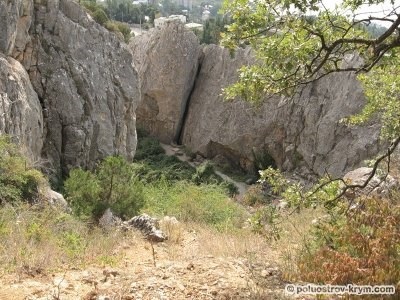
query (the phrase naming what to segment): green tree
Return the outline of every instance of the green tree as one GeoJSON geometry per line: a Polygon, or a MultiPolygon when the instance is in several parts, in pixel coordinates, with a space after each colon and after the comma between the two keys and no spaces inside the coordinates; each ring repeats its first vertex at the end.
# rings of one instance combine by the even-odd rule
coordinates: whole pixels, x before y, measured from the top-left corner
{"type": "Polygon", "coordinates": [[[350,123],[360,123],[377,114],[382,120],[384,137],[394,139],[399,144],[400,128],[400,104],[398,97],[400,91],[399,58],[400,37],[399,32],[400,19],[399,10],[392,1],[385,1],[393,7],[382,16],[370,14],[358,14],[357,10],[363,5],[382,4],[385,0],[371,0],[367,1],[347,0],[332,10],[327,9],[320,0],[273,0],[269,1],[259,0],[235,0],[225,2],[224,10],[234,21],[223,35],[223,44],[233,50],[238,46],[250,45],[254,50],[258,64],[240,68],[239,82],[223,90],[227,98],[240,97],[259,104],[266,95],[280,94],[293,95],[302,86],[335,72],[356,72],[364,87],[368,102],[361,114],[350,119],[350,123]],[[375,21],[387,26],[380,34],[375,31],[373,36],[369,31],[367,26],[375,21]],[[355,64],[348,61],[353,54],[362,58],[362,63],[355,64]]]}
{"type": "Polygon", "coordinates": [[[111,208],[113,212],[122,217],[128,218],[134,216],[144,204],[144,197],[142,191],[143,187],[137,178],[133,166],[121,157],[108,157],[100,164],[94,173],[80,169],[72,170],[69,177],[65,183],[66,196],[76,214],[81,217],[86,218],[92,217],[98,220],[107,208],[111,208]]]}

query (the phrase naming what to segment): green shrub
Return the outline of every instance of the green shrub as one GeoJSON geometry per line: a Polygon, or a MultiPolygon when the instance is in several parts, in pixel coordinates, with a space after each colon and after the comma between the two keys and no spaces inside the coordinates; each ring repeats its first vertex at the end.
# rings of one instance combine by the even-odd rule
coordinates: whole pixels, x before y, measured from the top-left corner
{"type": "Polygon", "coordinates": [[[195,172],[195,169],[188,164],[179,160],[179,159],[174,156],[168,156],[164,154],[160,154],[151,157],[151,159],[146,159],[140,162],[132,164],[135,171],[141,182],[145,183],[149,183],[156,182],[160,180],[166,180],[170,182],[178,181],[183,180],[190,180],[195,172]]]}
{"type": "Polygon", "coordinates": [[[12,143],[9,137],[5,136],[0,136],[0,204],[9,203],[14,203],[22,201],[26,201],[32,203],[38,201],[40,196],[39,193],[40,187],[45,184],[45,180],[43,174],[39,171],[32,168],[27,160],[19,151],[16,145],[12,143]]]}
{"type": "Polygon", "coordinates": [[[218,183],[218,178],[214,171],[214,167],[213,166],[210,162],[206,161],[196,168],[196,173],[192,176],[192,181],[198,184],[202,182],[213,183],[218,183]]]}
{"type": "MultiPolygon", "coordinates": [[[[137,162],[134,167],[140,179],[143,183],[149,183],[161,180],[174,181],[189,181],[198,184],[218,184],[222,186],[230,196],[237,194],[237,187],[233,184],[225,181],[219,176],[215,174],[213,165],[209,162],[205,162],[195,169],[188,162],[183,162],[175,156],[170,156],[166,155],[164,150],[161,146],[159,141],[151,137],[144,137],[139,139],[135,158],[137,162]]],[[[143,131],[141,134],[145,134],[143,131]]]]}
{"type": "Polygon", "coordinates": [[[251,206],[255,206],[269,204],[267,203],[272,201],[269,198],[265,195],[263,190],[262,185],[258,184],[249,187],[249,189],[248,189],[243,197],[243,203],[246,205],[251,206]]]}
{"type": "Polygon", "coordinates": [[[117,35],[121,35],[121,36],[126,43],[129,43],[129,41],[131,37],[131,31],[129,26],[125,23],[109,20],[108,21],[104,23],[104,27],[108,30],[112,32],[117,33],[117,35]]]}
{"type": "Polygon", "coordinates": [[[129,26],[125,23],[120,22],[116,22],[117,27],[119,31],[120,32],[121,32],[124,38],[124,41],[128,44],[131,37],[131,30],[129,26]]]}
{"type": "Polygon", "coordinates": [[[113,212],[121,217],[126,218],[134,216],[144,204],[144,200],[142,194],[142,185],[137,178],[135,168],[121,157],[108,157],[100,164],[94,173],[80,169],[72,170],[69,177],[65,183],[66,198],[70,203],[73,210],[77,215],[83,218],[93,217],[98,220],[107,208],[111,208],[113,212]]]}
{"type": "Polygon", "coordinates": [[[119,32],[119,30],[116,24],[115,23],[115,22],[108,20],[110,21],[107,21],[104,25],[104,27],[108,30],[112,32],[119,32]]]}
{"type": "Polygon", "coordinates": [[[95,214],[101,214],[101,211],[99,213],[98,210],[102,210],[100,200],[101,189],[102,189],[100,181],[97,179],[96,175],[88,171],[85,171],[81,169],[75,169],[70,172],[69,177],[64,184],[65,191],[65,195],[73,210],[76,215],[89,217],[95,214]]]}
{"type": "Polygon", "coordinates": [[[83,0],[82,5],[91,12],[93,13],[97,10],[102,8],[97,4],[95,2],[89,1],[84,1],[83,0]]]}
{"type": "Polygon", "coordinates": [[[226,195],[223,187],[216,185],[196,185],[192,183],[184,182],[178,182],[172,185],[161,181],[161,182],[147,186],[145,191],[146,205],[143,210],[148,213],[160,216],[165,215],[170,215],[175,216],[180,220],[184,221],[202,223],[214,226],[219,229],[231,229],[242,225],[246,214],[243,208],[229,199],[226,195]]]}
{"type": "Polygon", "coordinates": [[[109,20],[109,19],[107,15],[103,9],[99,8],[97,8],[92,14],[93,19],[98,23],[101,25],[105,25],[109,20]]]}
{"type": "Polygon", "coordinates": [[[164,149],[160,145],[159,141],[154,138],[150,137],[145,137],[143,138],[138,140],[138,143],[135,156],[135,160],[142,160],[150,157],[156,155],[165,153],[164,149]]]}
{"type": "Polygon", "coordinates": [[[279,214],[278,210],[275,206],[271,205],[267,205],[260,208],[252,215],[249,221],[251,226],[252,231],[265,236],[268,240],[278,240],[280,237],[281,229],[278,225],[279,221],[279,214]]]}

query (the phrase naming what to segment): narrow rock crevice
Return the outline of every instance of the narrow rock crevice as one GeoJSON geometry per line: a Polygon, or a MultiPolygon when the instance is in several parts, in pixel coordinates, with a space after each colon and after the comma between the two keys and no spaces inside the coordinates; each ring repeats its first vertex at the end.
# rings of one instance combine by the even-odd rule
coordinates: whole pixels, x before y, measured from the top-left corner
{"type": "Polygon", "coordinates": [[[191,99],[194,91],[195,91],[196,87],[197,80],[199,77],[201,70],[204,57],[204,53],[202,50],[201,52],[198,59],[198,65],[197,69],[196,74],[193,79],[191,87],[185,101],[182,102],[182,107],[174,139],[174,143],[180,145],[182,144],[183,134],[188,113],[190,106],[191,99]]]}

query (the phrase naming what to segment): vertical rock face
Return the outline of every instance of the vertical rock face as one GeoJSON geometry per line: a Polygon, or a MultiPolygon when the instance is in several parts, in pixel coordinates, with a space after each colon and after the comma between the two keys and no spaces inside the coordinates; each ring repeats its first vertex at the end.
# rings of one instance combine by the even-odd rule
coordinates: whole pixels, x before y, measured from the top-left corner
{"type": "Polygon", "coordinates": [[[43,121],[41,105],[37,96],[31,84],[27,73],[20,63],[12,58],[0,54],[0,133],[9,135],[17,142],[24,146],[26,154],[34,161],[40,158],[43,142],[43,121]]]}
{"type": "Polygon", "coordinates": [[[287,170],[292,170],[304,167],[314,173],[321,175],[327,172],[335,176],[342,175],[348,170],[378,152],[379,124],[350,129],[340,122],[345,117],[360,111],[365,102],[361,87],[353,74],[334,74],[308,86],[294,99],[275,98],[267,99],[261,107],[255,108],[242,101],[223,102],[220,89],[234,82],[237,77],[236,68],[251,61],[251,52],[240,48],[233,59],[226,49],[211,44],[204,49],[204,58],[191,100],[182,138],[183,144],[210,157],[221,153],[233,162],[245,169],[250,169],[255,156],[262,156],[265,152],[273,158],[278,167],[287,170]]]}
{"type": "Polygon", "coordinates": [[[197,72],[201,52],[201,48],[197,38],[192,32],[185,30],[183,24],[167,23],[163,29],[153,29],[150,33],[136,37],[130,45],[141,80],[141,85],[142,99],[137,110],[137,118],[138,126],[143,128],[151,134],[158,137],[162,141],[168,143],[179,139],[182,123],[188,100],[197,72]]]}
{"type": "Polygon", "coordinates": [[[165,142],[180,141],[194,152],[198,152],[209,158],[219,155],[223,156],[235,166],[250,170],[254,168],[255,157],[272,158],[277,166],[285,170],[299,170],[321,175],[327,172],[335,176],[342,175],[379,151],[379,124],[350,128],[339,122],[345,117],[360,111],[365,102],[361,87],[353,74],[335,74],[308,86],[294,99],[276,97],[266,100],[261,107],[255,108],[243,101],[224,102],[221,94],[222,88],[234,82],[237,78],[237,69],[253,60],[251,51],[247,49],[239,49],[233,58],[227,50],[215,45],[206,46],[200,52],[197,40],[190,37],[193,33],[185,33],[177,24],[169,24],[166,28],[154,31],[150,34],[136,38],[131,48],[140,67],[143,97],[138,112],[139,123],[153,135],[165,142]],[[182,125],[182,130],[176,130],[179,121],[182,125]],[[195,71],[200,60],[199,71],[195,71]],[[192,91],[187,101],[188,91],[192,91]],[[179,116],[184,116],[182,122],[179,116]]]}
{"type": "Polygon", "coordinates": [[[0,15],[7,11],[6,27],[0,26],[0,48],[2,52],[15,58],[22,64],[28,73],[33,87],[37,94],[43,110],[44,127],[42,156],[51,163],[50,168],[57,171],[62,169],[65,173],[73,166],[91,167],[99,159],[108,155],[119,154],[131,159],[135,153],[136,143],[135,110],[140,97],[137,73],[133,66],[132,56],[127,47],[114,35],[93,21],[77,3],[71,0],[20,0],[14,1],[0,0],[0,15]]]}

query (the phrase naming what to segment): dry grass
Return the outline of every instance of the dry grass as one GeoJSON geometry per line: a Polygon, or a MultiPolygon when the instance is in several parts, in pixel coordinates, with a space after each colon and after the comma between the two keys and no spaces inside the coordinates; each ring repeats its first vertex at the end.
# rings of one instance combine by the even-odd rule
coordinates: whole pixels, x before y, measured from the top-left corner
{"type": "Polygon", "coordinates": [[[310,230],[312,227],[312,221],[315,219],[324,215],[324,211],[321,208],[317,209],[304,209],[297,213],[291,213],[291,212],[284,214],[281,225],[281,234],[280,239],[271,243],[271,247],[278,253],[277,261],[281,267],[285,280],[294,280],[297,276],[297,271],[296,262],[299,251],[304,245],[305,240],[310,236],[310,230]]]}
{"type": "Polygon", "coordinates": [[[204,257],[208,256],[219,257],[247,258],[251,256],[264,257],[268,253],[270,253],[268,245],[265,239],[259,235],[252,232],[248,229],[239,229],[235,231],[229,230],[224,232],[213,227],[202,224],[194,223],[181,223],[167,227],[161,227],[169,236],[167,249],[170,260],[189,259],[196,257],[204,257]]]}
{"type": "Polygon", "coordinates": [[[205,227],[193,225],[194,229],[197,233],[199,241],[199,253],[206,255],[212,255],[218,257],[246,257],[253,254],[262,256],[268,252],[269,248],[265,239],[261,236],[252,232],[248,229],[243,229],[235,231],[231,231],[221,232],[209,227],[205,227]]]}
{"type": "Polygon", "coordinates": [[[63,268],[74,267],[82,268],[90,264],[103,265],[116,265],[122,258],[117,252],[118,247],[124,240],[124,234],[116,230],[105,232],[101,229],[91,228],[86,224],[75,219],[71,216],[51,207],[39,207],[24,205],[14,207],[6,205],[0,208],[0,237],[1,241],[0,250],[0,273],[10,273],[25,274],[33,276],[47,273],[51,271],[63,268]]]}

